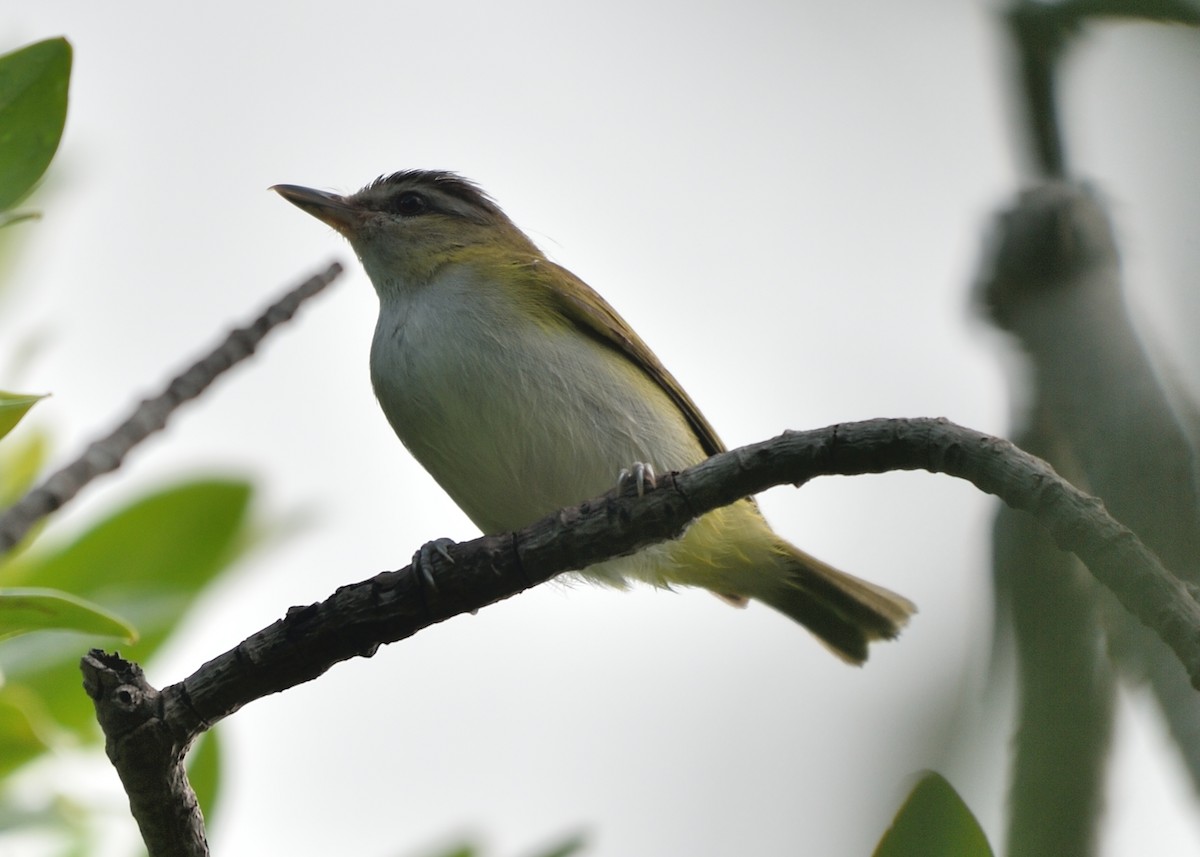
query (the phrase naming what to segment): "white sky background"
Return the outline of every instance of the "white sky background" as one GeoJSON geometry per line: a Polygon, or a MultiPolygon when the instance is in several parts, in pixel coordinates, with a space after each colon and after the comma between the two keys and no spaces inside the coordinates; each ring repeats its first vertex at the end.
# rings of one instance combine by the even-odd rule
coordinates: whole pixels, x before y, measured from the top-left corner
{"type": "MultiPolygon", "coordinates": [[[[264,521],[306,515],[304,529],[248,561],[206,601],[150,680],[167,685],[296,605],[324,598],[339,584],[403,565],[425,539],[477,533],[396,441],[372,400],[366,369],[376,298],[347,246],[331,231],[265,189],[278,181],[351,191],[382,173],[410,167],[451,168],[479,181],[547,252],[600,290],[658,352],[732,447],[793,429],[879,416],[943,416],[985,431],[1004,432],[1009,414],[997,339],[969,317],[967,295],[988,214],[1019,186],[1008,122],[1002,46],[984,7],[961,2],[421,3],[103,4],[42,0],[8,4],[0,21],[3,48],[64,33],[77,50],[66,138],[39,204],[46,218],[20,228],[28,247],[2,302],[1,361],[32,331],[43,340],[37,359],[3,385],[55,394],[38,409],[67,455],[294,279],[338,256],[351,273],[140,452],[126,470],[89,494],[74,517],[173,477],[219,470],[256,479],[264,521]]],[[[440,626],[288,693],[250,705],[223,726],[232,774],[211,839],[217,854],[421,855],[465,833],[505,857],[582,829],[592,855],[868,854],[919,768],[945,769],[996,836],[1001,829],[1005,736],[956,728],[1000,702],[983,694],[990,629],[986,542],[994,505],[965,483],[914,474],[834,480],[768,493],[762,503],[778,529],[812,553],[910,596],[922,611],[899,643],[876,647],[865,670],[848,670],[787,620],[760,606],[734,612],[707,595],[549,586],[440,626]]],[[[1188,331],[1184,248],[1195,238],[1197,180],[1170,167],[1196,150],[1195,99],[1170,84],[1197,69],[1196,41],[1105,31],[1086,45],[1070,88],[1083,168],[1114,197],[1132,279],[1152,297],[1138,312],[1188,331]]],[[[1184,853],[1200,847],[1200,829],[1174,766],[1152,763],[1163,741],[1158,723],[1142,715],[1123,738],[1108,828],[1108,853],[1184,853]]]]}

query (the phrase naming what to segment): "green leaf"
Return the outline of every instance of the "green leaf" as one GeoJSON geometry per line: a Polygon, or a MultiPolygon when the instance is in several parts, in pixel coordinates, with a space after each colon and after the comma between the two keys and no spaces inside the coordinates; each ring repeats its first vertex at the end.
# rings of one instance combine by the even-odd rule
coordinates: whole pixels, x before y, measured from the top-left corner
{"type": "MultiPolygon", "coordinates": [[[[172,487],[141,499],[110,516],[61,549],[38,551],[20,556],[0,569],[3,585],[50,586],[93,601],[129,619],[142,634],[138,644],[122,650],[123,656],[145,663],[169,635],[205,585],[233,560],[246,539],[246,518],[251,489],[247,483],[233,480],[201,480],[172,487]]],[[[46,632],[9,640],[0,647],[0,665],[10,682],[25,685],[38,694],[61,726],[88,737],[96,737],[91,701],[80,690],[79,660],[87,648],[76,634],[46,632]]]]}
{"type": "Polygon", "coordinates": [[[0,391],[0,439],[8,434],[20,421],[36,402],[45,397],[40,395],[17,394],[0,391]]]}
{"type": "Polygon", "coordinates": [[[0,583],[51,586],[100,600],[105,593],[145,592],[144,588],[194,593],[235,553],[251,492],[251,485],[240,480],[202,479],[167,488],[137,500],[97,524],[60,550],[20,560],[13,568],[0,570],[0,583]]]}
{"type": "Polygon", "coordinates": [[[902,807],[874,853],[874,857],[993,857],[993,853],[978,823],[969,809],[952,787],[941,775],[931,771],[924,774],[902,807]]]}
{"type": "Polygon", "coordinates": [[[120,638],[129,643],[135,642],[138,636],[135,629],[119,617],[95,604],[62,591],[43,588],[0,588],[0,640],[37,630],[66,630],[120,638]]]}
{"type": "Polygon", "coordinates": [[[72,52],[69,44],[63,37],[36,43],[0,57],[0,210],[9,209],[27,195],[47,169],[58,147],[65,123],[72,52]]]}
{"type": "Polygon", "coordinates": [[[215,811],[219,794],[221,749],[217,731],[209,730],[201,735],[189,752],[186,763],[188,779],[204,816],[206,824],[210,829],[216,816],[215,811]]]}

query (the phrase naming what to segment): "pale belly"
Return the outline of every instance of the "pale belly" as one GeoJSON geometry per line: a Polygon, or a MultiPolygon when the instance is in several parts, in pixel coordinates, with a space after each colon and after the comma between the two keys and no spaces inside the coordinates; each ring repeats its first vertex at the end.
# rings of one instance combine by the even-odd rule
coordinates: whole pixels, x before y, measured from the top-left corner
{"type": "MultiPolygon", "coordinates": [[[[705,452],[686,418],[665,392],[623,355],[571,327],[543,328],[476,293],[456,292],[454,283],[442,283],[423,300],[382,307],[371,354],[372,380],[377,397],[397,436],[474,523],[489,535],[520,529],[555,511],[605,493],[616,485],[620,471],[636,462],[650,464],[658,473],[684,469],[705,459],[705,452]]],[[[742,501],[709,514],[692,524],[682,538],[580,571],[589,579],[620,586],[631,578],[664,587],[674,583],[703,586],[717,592],[755,595],[745,570],[772,566],[778,557],[778,542],[752,501],[742,501]]]]}
{"type": "Polygon", "coordinates": [[[469,300],[445,287],[421,303],[382,309],[371,354],[373,386],[380,403],[398,437],[483,532],[494,533],[520,528],[555,510],[601,494],[615,486],[620,470],[639,460],[664,473],[702,461],[704,453],[690,426],[667,395],[622,355],[572,328],[545,329],[523,318],[506,317],[504,307],[482,306],[477,293],[469,300]]]}

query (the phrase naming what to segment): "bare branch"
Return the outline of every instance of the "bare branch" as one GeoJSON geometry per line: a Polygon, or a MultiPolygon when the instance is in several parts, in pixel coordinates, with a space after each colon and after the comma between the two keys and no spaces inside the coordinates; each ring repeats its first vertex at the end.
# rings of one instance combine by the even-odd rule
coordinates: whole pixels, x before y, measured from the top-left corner
{"type": "MultiPolygon", "coordinates": [[[[154,758],[169,761],[173,773],[150,778],[164,790],[155,799],[140,800],[132,809],[152,816],[138,819],[143,831],[169,828],[194,801],[182,772],[182,754],[196,735],[251,701],[315,678],[340,661],[373,654],[381,644],[403,639],[435,623],[500,601],[556,576],[675,537],[698,515],[779,484],[802,484],[817,476],[921,469],[961,477],[1042,521],[1061,548],[1075,552],[1124,605],[1170,644],[1196,685],[1200,687],[1200,606],[1185,585],[1166,571],[1135,535],[1108,515],[1100,501],[1075,489],[1044,463],[1006,441],[935,419],[891,420],[880,419],[785,435],[722,454],[684,472],[661,478],[656,489],[642,497],[610,494],[554,514],[517,533],[484,537],[449,548],[453,563],[434,556],[436,586],[425,585],[411,566],[343,587],[320,604],[291,608],[285,617],[207,663],[183,681],[162,690],[136,727],[123,720],[120,733],[108,732],[109,755],[119,767],[144,756],[124,743],[147,741],[174,748],[154,758]]],[[[95,672],[114,668],[95,653],[83,663],[89,689],[107,686],[95,672]]],[[[103,709],[114,704],[127,709],[119,694],[93,694],[102,726],[114,718],[103,709]]],[[[158,849],[148,841],[151,855],[194,853],[158,849]]]]}
{"type": "Polygon", "coordinates": [[[0,557],[16,546],[37,523],[66,504],[97,476],[117,469],[131,450],[150,435],[163,428],[173,412],[186,401],[196,398],[220,375],[253,353],[267,334],[280,324],[291,319],[302,303],[322,290],[342,273],[342,265],[336,263],[297,286],[271,305],[248,325],[231,331],[222,343],[168,383],[161,393],[140,403],[131,414],[106,436],[89,444],[81,456],[52,475],[0,516],[0,557]]]}
{"type": "Polygon", "coordinates": [[[97,716],[106,735],[106,751],[120,777],[149,853],[155,857],[205,857],[208,853],[202,814],[186,776],[183,760],[194,736],[172,732],[169,728],[172,719],[162,706],[166,701],[158,691],[149,685],[139,666],[94,649],[82,661],[85,691],[95,701],[97,716]]]}

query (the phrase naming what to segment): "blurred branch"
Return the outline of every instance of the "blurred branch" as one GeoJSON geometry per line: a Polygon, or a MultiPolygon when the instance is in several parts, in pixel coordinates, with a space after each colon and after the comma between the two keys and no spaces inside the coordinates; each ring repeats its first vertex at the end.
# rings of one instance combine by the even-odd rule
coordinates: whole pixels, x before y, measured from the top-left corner
{"type": "MultiPolygon", "coordinates": [[[[994,526],[994,568],[998,606],[1008,614],[1011,631],[1016,649],[1018,696],[1010,791],[1007,853],[1024,857],[1085,857],[1094,853],[1103,799],[1115,699],[1115,672],[1104,651],[1101,611],[1095,583],[1073,556],[1056,549],[1032,517],[1001,507],[994,526]]],[[[1035,402],[1031,424],[1017,438],[1022,447],[1054,463],[1058,472],[1074,475],[1070,453],[1054,442],[1059,436],[1046,424],[1044,410],[1035,402]]]]}
{"type": "MultiPolygon", "coordinates": [[[[1035,372],[1029,423],[1016,434],[1081,486],[1095,492],[1178,573],[1193,581],[1200,579],[1200,523],[1193,444],[1172,411],[1135,334],[1122,299],[1117,253],[1105,211],[1086,188],[1053,182],[1024,194],[1014,209],[1002,217],[992,252],[994,270],[983,286],[995,323],[1014,332],[1028,353],[1035,372]]],[[[1028,857],[1092,854],[1102,800],[1104,763],[1111,722],[1113,675],[1096,645],[1096,624],[1104,603],[1082,588],[1070,586],[1071,564],[1047,549],[1043,537],[1001,510],[996,524],[995,557],[998,597],[1008,599],[1016,642],[1020,705],[1014,755],[1008,853],[1028,857]]],[[[1066,179],[1070,169],[1059,114],[1058,87],[1063,57],[1086,23],[1103,18],[1200,25],[1200,4],[1193,0],[1015,0],[1006,15],[1034,174],[1041,179],[1066,179]]],[[[1107,639],[1120,665],[1149,678],[1196,784],[1200,786],[1200,702],[1159,640],[1124,615],[1114,615],[1107,639]]]]}
{"type": "Polygon", "coordinates": [[[131,414],[106,436],[90,444],[79,458],[56,472],[0,516],[0,557],[12,549],[40,521],[63,506],[97,476],[117,469],[135,446],[163,427],[174,411],[182,404],[200,395],[220,375],[253,353],[262,341],[275,327],[291,319],[302,303],[321,291],[341,274],[342,268],[336,261],[322,272],[301,283],[271,305],[247,326],[235,329],[214,349],[172,380],[161,393],[140,403],[131,414]]]}
{"type": "Polygon", "coordinates": [[[1036,175],[1041,178],[1065,178],[1069,173],[1058,109],[1057,90],[1060,63],[1071,41],[1090,19],[1119,19],[1200,25],[1200,5],[1194,0],[1065,0],[1061,3],[1042,0],[1017,0],[1007,12],[1006,21],[1015,50],[1030,150],[1033,155],[1036,175]]]}
{"type": "MultiPolygon", "coordinates": [[[[609,494],[545,518],[518,533],[484,537],[450,547],[449,561],[432,552],[434,586],[409,567],[340,588],[323,603],[289,609],[286,616],[162,691],[128,683],[139,674],[118,658],[95,652],[81,664],[106,737],[109,756],[117,766],[149,763],[157,767],[147,775],[121,772],[122,780],[152,785],[160,793],[130,801],[142,830],[180,829],[179,818],[189,818],[194,800],[182,769],[182,756],[196,735],[253,700],[314,679],[343,659],[373,655],[380,645],[406,638],[437,622],[493,604],[559,575],[678,536],[696,516],[782,483],[800,485],[820,475],[850,475],[920,469],[957,476],[1035,516],[1063,549],[1075,552],[1124,604],[1168,641],[1200,687],[1200,605],[1181,582],[1169,574],[1130,531],[1109,517],[1102,504],[1071,486],[1044,463],[1005,441],[936,419],[880,420],[784,434],[774,439],[718,455],[682,473],[666,475],[646,496],[609,494]],[[145,742],[156,748],[152,753],[135,746],[145,742]],[[136,699],[153,700],[152,704],[132,705],[136,699]]],[[[205,852],[162,850],[148,840],[151,856],[205,852]]]]}
{"type": "Polygon", "coordinates": [[[1060,5],[1019,1],[1008,13],[1007,23],[1015,46],[1030,146],[1038,173],[1050,177],[1063,177],[1066,173],[1065,154],[1058,115],[1056,93],[1058,64],[1068,38],[1077,29],[1077,19],[1062,14],[1060,5]]]}
{"type": "Polygon", "coordinates": [[[1130,526],[1178,574],[1200,583],[1200,490],[1195,449],[1181,419],[1174,410],[1135,331],[1122,295],[1119,259],[1106,212],[1094,193],[1084,185],[1049,183],[1022,193],[1013,209],[1000,216],[990,252],[993,258],[981,290],[994,322],[1015,335],[1032,365],[1037,400],[1086,480],[1086,487],[1102,497],[1118,519],[1130,526]]]}
{"type": "MultiPolygon", "coordinates": [[[[1169,399],[1136,333],[1123,298],[1118,254],[1105,209],[1087,186],[1055,182],[1022,193],[1014,207],[1000,216],[981,293],[995,323],[1016,336],[1032,367],[1032,408],[1021,436],[1082,487],[1097,493],[1175,573],[1192,582],[1200,580],[1200,493],[1194,440],[1169,399]]],[[[1200,783],[1200,703],[1172,654],[1157,637],[1085,589],[1063,589],[1059,575],[1048,586],[1046,571],[1060,562],[1043,555],[1036,566],[1008,561],[1014,554],[1038,554],[1037,534],[998,523],[996,545],[998,589],[1010,597],[1018,648],[1021,707],[1012,790],[1009,853],[1025,856],[1089,854],[1103,786],[1101,774],[1111,706],[1111,677],[1097,644],[1095,618],[1105,618],[1110,651],[1124,670],[1149,679],[1195,782],[1200,783]]]]}

